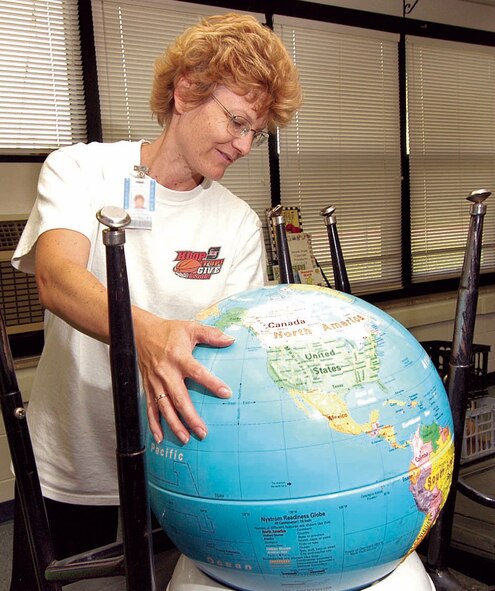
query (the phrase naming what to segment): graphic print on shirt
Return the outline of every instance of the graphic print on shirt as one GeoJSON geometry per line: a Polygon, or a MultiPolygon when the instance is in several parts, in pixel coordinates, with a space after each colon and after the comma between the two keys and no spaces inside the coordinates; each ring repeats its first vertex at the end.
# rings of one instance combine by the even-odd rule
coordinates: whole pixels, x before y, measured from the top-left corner
{"type": "Polygon", "coordinates": [[[173,269],[174,273],[178,276],[185,279],[191,279],[208,280],[213,275],[219,274],[222,268],[225,259],[219,258],[221,247],[216,246],[209,248],[207,252],[203,251],[189,251],[191,250],[176,251],[177,256],[174,260],[176,263],[173,269]]]}

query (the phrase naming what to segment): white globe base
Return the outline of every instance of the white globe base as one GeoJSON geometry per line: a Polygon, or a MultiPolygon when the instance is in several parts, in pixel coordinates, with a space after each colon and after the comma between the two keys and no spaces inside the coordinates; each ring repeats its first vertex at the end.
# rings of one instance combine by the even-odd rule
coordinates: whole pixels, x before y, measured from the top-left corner
{"type": "MultiPolygon", "coordinates": [[[[392,573],[382,580],[366,588],[372,591],[414,591],[435,591],[435,588],[418,555],[414,552],[409,555],[392,573]]],[[[181,554],[176,566],[171,580],[166,591],[229,591],[229,588],[216,582],[200,571],[190,559],[181,554]]]]}

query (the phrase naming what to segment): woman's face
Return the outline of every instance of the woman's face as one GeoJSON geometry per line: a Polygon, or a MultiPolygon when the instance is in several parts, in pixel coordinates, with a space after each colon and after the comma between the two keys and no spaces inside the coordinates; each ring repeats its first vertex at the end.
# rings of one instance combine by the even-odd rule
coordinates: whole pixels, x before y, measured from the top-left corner
{"type": "Polygon", "coordinates": [[[234,115],[244,118],[252,130],[264,130],[267,119],[267,113],[259,113],[254,109],[258,101],[248,102],[249,95],[241,96],[224,87],[218,87],[214,94],[217,100],[211,98],[192,110],[182,112],[176,130],[176,140],[180,155],[193,176],[199,175],[216,181],[223,177],[228,166],[243,156],[247,155],[252,147],[254,135],[252,131],[240,137],[234,137],[228,128],[230,119],[224,108],[234,115]]]}

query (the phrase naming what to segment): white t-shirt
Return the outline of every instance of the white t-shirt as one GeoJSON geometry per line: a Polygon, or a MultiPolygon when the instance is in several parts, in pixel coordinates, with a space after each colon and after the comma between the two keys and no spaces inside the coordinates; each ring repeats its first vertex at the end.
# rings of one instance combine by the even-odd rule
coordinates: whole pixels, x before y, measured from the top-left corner
{"type": "MultiPolygon", "coordinates": [[[[204,308],[229,295],[263,285],[266,281],[261,224],[258,217],[249,206],[217,182],[207,180],[191,191],[177,192],[157,185],[152,229],[126,229],[125,253],[132,303],[164,318],[190,320],[204,308]]],[[[43,492],[46,497],[63,502],[82,504],[119,504],[116,470],[116,446],[108,346],[74,329],[59,318],[47,311],[45,315],[45,343],[31,393],[28,414],[29,425],[43,492]]],[[[134,166],[140,163],[141,142],[119,142],[114,144],[79,144],[56,151],[47,158],[40,174],[37,199],[12,261],[13,266],[24,272],[33,273],[35,243],[42,233],[55,228],[71,229],[86,235],[92,244],[87,268],[106,286],[106,254],[96,213],[106,205],[123,206],[124,180],[132,174],[134,166]]]]}

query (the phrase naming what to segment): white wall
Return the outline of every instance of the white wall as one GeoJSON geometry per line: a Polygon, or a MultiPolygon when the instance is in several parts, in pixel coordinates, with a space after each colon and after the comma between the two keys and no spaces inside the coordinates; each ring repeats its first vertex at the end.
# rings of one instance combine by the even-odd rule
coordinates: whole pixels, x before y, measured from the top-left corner
{"type": "Polygon", "coordinates": [[[37,180],[42,163],[0,163],[0,215],[23,214],[29,213],[35,200],[37,180]]]}
{"type": "Polygon", "coordinates": [[[410,14],[410,18],[433,21],[438,23],[447,24],[476,29],[491,31],[495,31],[495,2],[488,3],[484,3],[467,0],[419,0],[419,2],[410,14]]]}
{"type": "MultiPolygon", "coordinates": [[[[392,316],[407,328],[420,341],[440,340],[450,342],[453,338],[457,299],[457,292],[427,296],[407,299],[400,301],[378,304],[379,307],[392,316]]],[[[476,322],[473,343],[483,345],[489,345],[491,349],[488,358],[488,372],[495,372],[495,288],[487,287],[479,289],[476,322]]]]}
{"type": "MultiPolygon", "coordinates": [[[[425,20],[445,24],[490,31],[495,31],[495,0],[420,0],[406,17],[417,20],[425,20]]],[[[374,12],[399,17],[403,17],[403,0],[316,0],[321,4],[374,12]]],[[[415,0],[408,0],[407,4],[413,5],[415,0]]]]}

